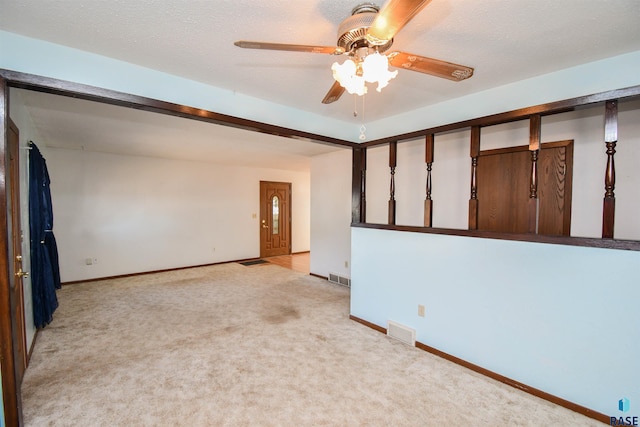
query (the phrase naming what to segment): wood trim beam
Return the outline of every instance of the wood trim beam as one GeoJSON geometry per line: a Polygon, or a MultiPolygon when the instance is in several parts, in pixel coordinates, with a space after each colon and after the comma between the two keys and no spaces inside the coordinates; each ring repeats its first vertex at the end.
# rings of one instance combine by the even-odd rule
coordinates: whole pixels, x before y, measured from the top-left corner
{"type": "Polygon", "coordinates": [[[338,146],[351,147],[357,146],[357,143],[289,128],[278,126],[196,108],[92,86],[24,73],[4,69],[0,69],[0,76],[6,79],[10,87],[14,87],[104,103],[195,120],[278,136],[338,146]]]}
{"type": "MultiPolygon", "coordinates": [[[[449,354],[420,342],[416,341],[415,347],[463,367],[495,380],[525,392],[588,417],[608,424],[610,420],[609,416],[583,406],[574,403],[520,382],[507,377],[457,357],[449,354]]],[[[387,329],[350,314],[349,318],[354,321],[386,335],[387,329]]]]}
{"type": "Polygon", "coordinates": [[[502,240],[521,241],[537,243],[554,244],[570,246],[592,247],[623,250],[640,251],[640,241],[632,240],[591,238],[558,236],[537,235],[513,233],[502,233],[480,230],[469,230],[442,228],[432,228],[416,226],[390,225],[384,224],[360,223],[362,224],[352,224],[353,227],[408,232],[480,238],[484,238],[502,240]]]}
{"type": "Polygon", "coordinates": [[[393,140],[400,142],[419,138],[423,137],[429,133],[438,133],[458,130],[478,126],[484,127],[499,124],[528,119],[531,115],[538,114],[543,116],[570,111],[593,104],[604,102],[611,99],[616,99],[620,100],[640,96],[640,85],[626,88],[602,92],[598,93],[529,107],[453,123],[424,129],[384,138],[369,141],[363,144],[368,147],[386,144],[393,140]]]}

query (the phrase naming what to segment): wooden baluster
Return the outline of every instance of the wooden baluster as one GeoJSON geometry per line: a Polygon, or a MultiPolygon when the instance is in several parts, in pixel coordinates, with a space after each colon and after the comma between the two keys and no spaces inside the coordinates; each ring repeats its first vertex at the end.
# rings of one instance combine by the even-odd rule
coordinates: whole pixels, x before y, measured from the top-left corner
{"type": "Polygon", "coordinates": [[[367,152],[365,147],[354,147],[352,151],[353,155],[352,164],[352,223],[366,223],[366,218],[366,156],[367,152]]]}
{"type": "Polygon", "coordinates": [[[615,170],[614,157],[616,145],[618,137],[618,100],[611,100],[606,102],[605,107],[605,139],[607,159],[605,178],[605,194],[603,202],[603,215],[602,238],[613,238],[614,234],[615,206],[615,170]]]}
{"type": "Polygon", "coordinates": [[[424,204],[424,227],[432,227],[432,214],[433,204],[431,195],[432,191],[432,166],[434,159],[434,134],[426,134],[425,151],[425,159],[427,170],[426,193],[426,198],[424,204]]]}
{"type": "Polygon", "coordinates": [[[538,234],[538,217],[539,209],[538,186],[538,157],[540,148],[541,132],[541,116],[537,114],[530,117],[530,135],[529,150],[531,154],[531,165],[530,186],[528,206],[528,233],[538,234]]]}
{"type": "Polygon", "coordinates": [[[480,126],[473,126],[471,129],[470,154],[471,158],[471,194],[469,204],[469,230],[477,230],[478,226],[478,210],[477,187],[477,164],[480,151],[480,126]]]}
{"type": "Polygon", "coordinates": [[[397,141],[394,141],[389,144],[389,156],[390,178],[390,198],[388,206],[388,224],[395,225],[396,217],[396,211],[395,188],[395,170],[397,162],[397,141]]]}

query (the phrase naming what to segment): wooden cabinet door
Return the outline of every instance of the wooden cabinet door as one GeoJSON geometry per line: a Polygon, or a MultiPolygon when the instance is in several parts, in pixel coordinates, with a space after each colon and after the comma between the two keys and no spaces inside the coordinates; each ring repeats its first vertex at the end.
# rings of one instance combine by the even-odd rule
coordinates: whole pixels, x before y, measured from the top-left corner
{"type": "MultiPolygon", "coordinates": [[[[503,149],[482,151],[478,161],[477,173],[478,229],[498,232],[521,233],[528,233],[528,208],[531,167],[531,156],[527,145],[503,149]]],[[[539,201],[537,234],[570,236],[573,143],[574,141],[562,141],[542,144],[538,159],[538,195],[539,201]]]]}

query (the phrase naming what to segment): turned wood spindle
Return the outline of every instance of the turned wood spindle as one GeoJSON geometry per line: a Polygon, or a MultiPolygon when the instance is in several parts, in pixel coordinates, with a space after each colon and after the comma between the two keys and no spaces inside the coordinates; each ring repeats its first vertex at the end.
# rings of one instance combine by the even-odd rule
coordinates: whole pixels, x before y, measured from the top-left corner
{"type": "Polygon", "coordinates": [[[396,219],[396,211],[395,188],[395,172],[397,161],[397,141],[394,141],[389,144],[389,156],[390,178],[390,196],[388,208],[388,224],[395,225],[396,219]]]}
{"type": "Polygon", "coordinates": [[[603,203],[603,215],[602,238],[613,238],[614,234],[615,204],[615,167],[614,158],[618,135],[618,100],[611,100],[606,102],[605,107],[605,140],[607,159],[605,174],[605,193],[603,203]]]}
{"type": "Polygon", "coordinates": [[[471,129],[470,154],[471,158],[471,188],[469,204],[469,230],[477,230],[478,226],[478,210],[477,187],[477,170],[478,158],[480,154],[480,126],[473,126],[471,129]]]}
{"type": "Polygon", "coordinates": [[[426,190],[426,196],[424,204],[424,227],[432,227],[433,204],[432,197],[432,166],[434,159],[434,134],[427,134],[425,144],[425,159],[427,171],[426,190]]]}
{"type": "Polygon", "coordinates": [[[530,117],[530,135],[529,150],[531,154],[531,169],[528,208],[528,232],[531,233],[537,234],[538,230],[539,201],[538,194],[538,160],[540,147],[541,133],[541,116],[537,114],[530,117]]]}
{"type": "Polygon", "coordinates": [[[362,147],[355,147],[352,151],[353,156],[352,159],[352,223],[366,223],[366,148],[362,147]]]}

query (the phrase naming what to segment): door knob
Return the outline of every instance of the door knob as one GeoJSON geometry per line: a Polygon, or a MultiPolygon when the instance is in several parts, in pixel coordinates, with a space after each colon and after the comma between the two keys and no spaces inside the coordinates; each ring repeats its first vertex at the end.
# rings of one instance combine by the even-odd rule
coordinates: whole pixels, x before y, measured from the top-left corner
{"type": "Polygon", "coordinates": [[[21,268],[14,274],[18,277],[24,278],[29,276],[29,272],[26,272],[21,269],[23,268],[21,268]]]}

